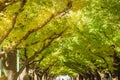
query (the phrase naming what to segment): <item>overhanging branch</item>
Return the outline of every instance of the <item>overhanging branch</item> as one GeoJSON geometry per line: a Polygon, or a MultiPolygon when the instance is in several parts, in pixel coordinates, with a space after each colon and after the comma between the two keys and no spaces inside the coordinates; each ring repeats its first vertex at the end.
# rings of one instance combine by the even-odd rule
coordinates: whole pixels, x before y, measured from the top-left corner
{"type": "Polygon", "coordinates": [[[35,63],[39,62],[40,65],[40,63],[45,57],[46,56],[42,56],[42,58],[38,60],[35,60],[28,64],[31,65],[35,63]]]}
{"type": "Polygon", "coordinates": [[[11,5],[21,0],[14,0],[8,1],[10,0],[5,0],[4,2],[0,2],[0,12],[4,10],[7,6],[11,5]]]}
{"type": "MultiPolygon", "coordinates": [[[[19,10],[16,12],[14,14],[12,22],[12,25],[10,29],[7,30],[9,31],[6,31],[5,35],[0,38],[0,44],[2,44],[2,43],[8,36],[15,26],[17,18],[19,13],[23,11],[23,7],[25,6],[26,0],[22,0],[21,3],[19,10]]],[[[19,0],[15,0],[10,2],[11,4],[19,0]]],[[[0,5],[0,9],[1,11],[1,7],[0,5]]],[[[4,4],[5,4],[5,3],[4,2],[4,4]]]]}
{"type": "MultiPolygon", "coordinates": [[[[9,47],[6,51],[2,52],[0,52],[1,53],[3,54],[1,55],[0,53],[0,57],[2,57],[6,52],[6,54],[10,52],[11,51],[17,50],[16,49],[16,48],[22,41],[27,39],[30,35],[31,34],[41,29],[48,24],[51,20],[57,16],[62,14],[63,13],[67,12],[72,6],[72,1],[70,0],[68,3],[66,8],[60,11],[56,12],[56,13],[51,15],[44,23],[43,21],[43,24],[33,29],[28,31],[18,42],[15,42],[17,43],[12,46],[12,44],[10,49],[9,47]]],[[[5,38],[4,36],[1,40],[0,38],[0,43],[2,43],[6,37],[7,37],[14,27],[15,23],[16,23],[16,19],[18,15],[18,14],[17,12],[16,17],[14,17],[13,22],[11,29],[9,29],[7,33],[5,34],[5,38]]],[[[20,9],[18,10],[22,11],[22,7],[24,7],[26,0],[22,0],[22,4],[20,9]]]]}
{"type": "Polygon", "coordinates": [[[43,45],[42,49],[39,50],[34,53],[34,55],[33,55],[26,60],[21,68],[18,73],[18,75],[22,72],[26,65],[36,58],[40,53],[50,46],[53,41],[59,37],[63,35],[62,34],[68,29],[66,27],[66,29],[61,32],[62,33],[56,34],[55,33],[56,36],[51,38],[49,37],[46,39],[45,40],[46,43],[46,40],[50,40],[48,43],[43,45]]]}
{"type": "Polygon", "coordinates": [[[66,8],[60,11],[56,12],[56,13],[51,15],[47,20],[43,22],[44,23],[35,28],[30,30],[17,42],[16,41],[16,45],[15,43],[12,48],[13,50],[16,49],[16,48],[22,41],[27,39],[30,35],[31,34],[41,29],[48,24],[51,20],[57,16],[62,14],[63,13],[64,13],[69,10],[72,6],[72,1],[69,1],[66,8]]]}
{"type": "Polygon", "coordinates": [[[44,69],[42,74],[44,74],[50,70],[56,63],[58,61],[56,61],[51,64],[45,69],[44,69]]]}

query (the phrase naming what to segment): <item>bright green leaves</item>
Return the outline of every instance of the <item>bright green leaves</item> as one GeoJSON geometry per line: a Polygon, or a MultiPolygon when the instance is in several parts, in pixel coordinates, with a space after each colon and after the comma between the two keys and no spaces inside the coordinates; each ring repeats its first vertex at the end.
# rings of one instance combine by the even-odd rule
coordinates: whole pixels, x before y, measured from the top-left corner
{"type": "MultiPolygon", "coordinates": [[[[71,12],[70,14],[72,15],[70,19],[73,19],[68,23],[73,27],[73,26],[80,30],[77,30],[74,28],[71,28],[70,32],[68,29],[68,35],[66,36],[67,38],[60,43],[63,44],[64,44],[63,49],[63,53],[64,55],[69,54],[66,57],[74,55],[78,56],[80,55],[76,55],[76,53],[80,53],[82,55],[87,59],[88,63],[85,64],[91,64],[93,68],[98,67],[104,68],[105,70],[107,69],[111,70],[115,69],[113,67],[112,60],[110,56],[111,55],[114,53],[110,47],[112,44],[116,44],[116,42],[118,47],[119,46],[117,42],[119,40],[118,35],[119,30],[118,28],[118,24],[116,25],[117,20],[119,22],[116,18],[119,18],[112,15],[109,15],[112,13],[108,13],[107,10],[101,8],[102,4],[102,2],[101,1],[97,1],[93,0],[87,9],[82,10],[81,12],[75,13],[71,12]],[[93,62],[92,61],[92,59],[96,60],[96,62],[93,62]],[[113,21],[111,25],[110,22],[111,20],[113,21]],[[106,62],[102,59],[103,58],[105,58],[106,62]],[[91,63],[93,63],[96,65],[94,65],[91,63]],[[110,17],[111,17],[113,18],[110,19],[110,17]],[[75,34],[74,36],[72,35],[75,34]],[[75,33],[74,31],[75,29],[75,33]],[[98,4],[95,4],[96,3],[98,4]],[[73,34],[70,34],[71,33],[73,34]],[[107,66],[108,65],[110,66],[107,66]]],[[[71,64],[68,60],[68,66],[72,67],[69,64],[71,64]]],[[[76,70],[78,69],[76,68],[75,68],[76,70]]],[[[119,51],[119,48],[118,49],[119,51]]]]}
{"type": "MultiPolygon", "coordinates": [[[[68,74],[72,75],[76,74],[74,72],[80,73],[84,73],[85,72],[89,69],[96,70],[94,69],[99,69],[99,71],[106,70],[104,71],[113,70],[114,68],[112,63],[112,60],[110,56],[114,54],[114,52],[112,48],[111,49],[111,45],[115,44],[116,48],[114,49],[119,52],[120,50],[120,39],[119,34],[120,36],[119,21],[120,17],[119,15],[120,11],[119,9],[120,1],[116,0],[109,2],[111,1],[105,0],[107,1],[95,0],[73,0],[72,7],[72,9],[68,12],[62,13],[64,14],[59,15],[53,19],[42,28],[30,34],[28,38],[22,40],[20,44],[17,48],[26,48],[27,52],[26,52],[28,57],[31,57],[35,52],[36,51],[44,49],[39,53],[38,53],[36,58],[33,60],[37,60],[41,59],[41,55],[45,57],[39,65],[43,70],[52,65],[52,66],[49,73],[52,74],[56,75],[63,74],[68,74]],[[65,30],[66,29],[65,33],[64,31],[59,37],[58,34],[65,30]],[[48,47],[44,46],[48,44],[48,47]]],[[[25,34],[29,31],[36,28],[41,26],[51,15],[57,13],[55,12],[63,10],[66,7],[69,0],[28,0],[23,10],[18,16],[16,20],[17,20],[14,28],[10,33],[8,37],[6,38],[1,46],[5,49],[8,47],[10,47],[21,39],[22,39],[25,34]]],[[[4,33],[10,28],[12,24],[12,20],[14,13],[18,11],[20,4],[21,3],[17,2],[16,3],[7,7],[6,10],[0,13],[0,33],[1,31],[0,37],[4,36],[4,33]]],[[[20,49],[20,55],[22,59],[25,59],[25,53],[24,49],[20,49]]]]}
{"type": "Polygon", "coordinates": [[[35,3],[33,4],[36,4],[40,6],[42,10],[44,10],[54,13],[66,7],[68,0],[61,0],[63,1],[59,0],[48,0],[50,1],[46,0],[31,0],[33,1],[30,0],[30,2],[34,3],[33,2],[35,3]]]}
{"type": "Polygon", "coordinates": [[[118,0],[111,1],[107,0],[103,1],[102,0],[103,5],[103,9],[107,9],[108,11],[109,12],[115,15],[119,15],[120,11],[120,1],[118,0]]]}

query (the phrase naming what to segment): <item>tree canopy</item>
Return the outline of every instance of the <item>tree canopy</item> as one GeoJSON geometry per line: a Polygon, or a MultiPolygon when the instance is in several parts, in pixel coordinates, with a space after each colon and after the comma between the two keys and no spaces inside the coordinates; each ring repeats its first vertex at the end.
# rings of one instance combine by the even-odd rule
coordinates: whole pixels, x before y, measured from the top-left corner
{"type": "Polygon", "coordinates": [[[87,73],[98,71],[96,72],[107,72],[113,75],[117,76],[120,71],[119,67],[120,63],[120,35],[119,31],[120,31],[120,0],[0,0],[0,33],[1,31],[0,38],[0,48],[3,50],[0,52],[0,56],[3,61],[3,66],[10,67],[9,64],[13,61],[8,59],[13,55],[10,54],[18,54],[17,51],[19,51],[21,63],[20,66],[21,66],[18,72],[16,71],[17,75],[20,74],[27,65],[32,69],[40,68],[39,69],[41,73],[47,73],[56,76],[62,74],[69,74],[70,76],[74,76],[78,74],[84,75],[87,73]]]}

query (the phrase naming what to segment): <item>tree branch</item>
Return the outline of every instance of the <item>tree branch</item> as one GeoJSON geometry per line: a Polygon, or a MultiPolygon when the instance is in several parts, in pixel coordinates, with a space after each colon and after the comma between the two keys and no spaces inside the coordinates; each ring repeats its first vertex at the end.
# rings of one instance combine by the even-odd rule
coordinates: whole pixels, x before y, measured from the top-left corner
{"type": "Polygon", "coordinates": [[[45,41],[46,43],[46,40],[50,40],[48,43],[43,45],[42,49],[39,50],[34,53],[34,55],[33,55],[26,60],[23,64],[23,65],[17,74],[19,75],[24,69],[28,63],[35,59],[39,54],[40,53],[50,46],[53,41],[57,38],[61,36],[67,29],[64,30],[60,33],[58,35],[57,33],[55,37],[51,38],[47,38],[45,41]]]}
{"type": "Polygon", "coordinates": [[[45,57],[46,56],[42,56],[42,58],[38,60],[35,60],[28,64],[30,65],[36,63],[34,62],[39,62],[40,65],[40,63],[45,57]]]}
{"type": "MultiPolygon", "coordinates": [[[[12,48],[9,48],[5,51],[4,52],[0,52],[1,53],[0,56],[1,57],[6,53],[7,54],[11,51],[17,50],[16,49],[16,48],[22,41],[27,39],[30,35],[31,34],[41,29],[48,24],[51,20],[57,16],[62,14],[63,13],[67,12],[72,6],[72,1],[69,1],[66,8],[62,10],[57,12],[49,17],[43,24],[33,29],[28,31],[23,37],[24,38],[22,38],[17,42],[15,42],[17,43],[12,46],[10,47],[12,48]],[[70,5],[71,3],[71,7],[70,5]],[[68,4],[69,4],[69,5],[68,6],[68,4]],[[2,55],[1,56],[1,54],[2,54],[2,55]]],[[[12,26],[10,30],[9,28],[9,31],[4,35],[6,36],[1,39],[0,40],[0,44],[3,42],[6,37],[7,37],[14,27],[16,20],[14,17],[13,24],[14,22],[13,28],[12,26]]],[[[26,3],[26,0],[23,0],[22,3],[21,8],[23,5],[25,1],[26,3]]],[[[22,11],[22,9],[18,9],[21,11],[22,11]]],[[[17,14],[18,16],[18,13],[17,14]]],[[[16,16],[16,18],[17,18],[17,17],[16,16]]]]}
{"type": "Polygon", "coordinates": [[[27,60],[28,57],[27,54],[27,50],[28,49],[24,48],[24,56],[27,60]]]}
{"type": "Polygon", "coordinates": [[[10,0],[12,1],[5,0],[4,2],[0,2],[0,12],[4,10],[7,6],[11,5],[21,0],[10,0]]]}
{"type": "Polygon", "coordinates": [[[27,39],[30,35],[31,34],[41,29],[48,24],[51,20],[57,16],[62,14],[63,13],[64,13],[69,10],[72,6],[72,1],[69,1],[68,4],[70,5],[66,5],[68,6],[64,9],[55,13],[56,14],[52,14],[47,20],[43,22],[44,23],[35,28],[30,30],[17,42],[16,41],[16,45],[15,43],[12,48],[13,50],[16,49],[16,48],[22,41],[27,39]]]}
{"type": "Polygon", "coordinates": [[[54,61],[52,64],[48,65],[49,66],[43,69],[40,69],[40,67],[35,68],[35,73],[39,76],[43,76],[46,72],[47,74],[49,70],[55,65],[57,61],[54,61]]]}
{"type": "Polygon", "coordinates": [[[44,69],[42,74],[44,74],[49,70],[55,65],[57,61],[56,61],[51,64],[45,69],[44,69]]]}
{"type": "MultiPolygon", "coordinates": [[[[10,29],[8,29],[8,31],[5,33],[5,35],[0,38],[0,44],[2,44],[3,41],[7,38],[11,31],[13,30],[13,28],[15,27],[16,22],[19,13],[23,11],[23,8],[25,6],[26,0],[22,0],[21,5],[18,11],[14,13],[13,20],[12,20],[12,25],[10,29]]],[[[11,4],[17,1],[16,0],[13,1],[11,1],[11,4]]],[[[18,1],[18,0],[17,0],[18,1]]],[[[0,7],[1,7],[1,6],[0,7]]]]}

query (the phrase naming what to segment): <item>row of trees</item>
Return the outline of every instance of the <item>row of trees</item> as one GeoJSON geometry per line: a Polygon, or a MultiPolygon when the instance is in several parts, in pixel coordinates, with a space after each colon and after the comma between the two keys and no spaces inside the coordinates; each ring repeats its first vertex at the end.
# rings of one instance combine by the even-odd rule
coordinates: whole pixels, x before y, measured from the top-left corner
{"type": "Polygon", "coordinates": [[[83,80],[83,78],[92,80],[96,79],[101,80],[100,73],[103,72],[109,73],[113,77],[118,77],[118,80],[120,79],[120,54],[119,56],[120,48],[120,38],[119,34],[120,28],[120,0],[114,0],[112,1],[108,0],[0,0],[0,33],[1,31],[0,38],[0,48],[2,49],[0,53],[0,57],[2,61],[3,71],[8,80],[16,80],[21,73],[26,69],[26,75],[31,68],[40,80],[43,76],[47,76],[48,80],[53,77],[61,74],[66,75],[64,74],[69,74],[70,76],[74,76],[79,75],[79,80],[83,80]],[[17,62],[17,55],[19,51],[20,59],[20,68],[17,72],[16,66],[17,62]]]}

